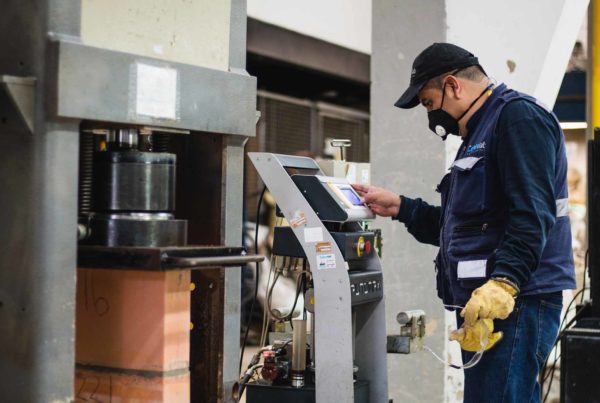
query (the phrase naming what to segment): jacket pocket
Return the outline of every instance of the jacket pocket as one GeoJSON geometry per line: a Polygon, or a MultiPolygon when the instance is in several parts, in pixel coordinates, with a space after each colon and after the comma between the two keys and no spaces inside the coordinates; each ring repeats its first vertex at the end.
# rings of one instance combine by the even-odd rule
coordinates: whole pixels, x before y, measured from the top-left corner
{"type": "Polygon", "coordinates": [[[450,208],[452,213],[459,217],[467,217],[479,215],[484,211],[486,203],[486,171],[485,166],[487,160],[483,157],[468,157],[456,160],[451,167],[452,173],[454,176],[454,182],[452,191],[450,208]]]}
{"type": "Polygon", "coordinates": [[[501,227],[495,227],[486,222],[470,223],[455,227],[448,248],[448,255],[451,267],[451,272],[454,276],[459,286],[466,289],[473,289],[479,287],[488,280],[494,267],[495,257],[495,252],[501,241],[503,232],[501,227]]]}

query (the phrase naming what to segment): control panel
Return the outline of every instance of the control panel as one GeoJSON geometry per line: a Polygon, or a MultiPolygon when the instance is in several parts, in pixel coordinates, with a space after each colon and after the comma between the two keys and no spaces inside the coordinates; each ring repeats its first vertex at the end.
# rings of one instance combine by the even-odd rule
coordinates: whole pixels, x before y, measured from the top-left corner
{"type": "Polygon", "coordinates": [[[374,232],[363,231],[361,232],[331,232],[331,234],[342,253],[346,261],[363,259],[370,257],[374,250],[375,236],[374,232]]]}
{"type": "MultiPolygon", "coordinates": [[[[368,231],[361,231],[359,232],[330,232],[346,261],[351,261],[365,259],[371,257],[374,253],[375,233],[368,231]]],[[[280,256],[287,256],[305,258],[305,254],[291,227],[275,227],[272,254],[280,256]]]]}
{"type": "Polygon", "coordinates": [[[322,176],[318,175],[291,175],[292,179],[321,220],[327,222],[337,222],[360,221],[371,220],[375,218],[375,215],[362,201],[347,179],[343,178],[322,176]]]}

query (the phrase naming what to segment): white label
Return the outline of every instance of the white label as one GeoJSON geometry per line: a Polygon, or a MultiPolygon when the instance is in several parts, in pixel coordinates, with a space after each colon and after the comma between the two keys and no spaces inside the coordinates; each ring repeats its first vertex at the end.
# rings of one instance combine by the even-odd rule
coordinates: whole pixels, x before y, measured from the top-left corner
{"type": "Polygon", "coordinates": [[[335,256],[334,254],[319,254],[316,256],[317,260],[317,269],[321,270],[324,269],[335,269],[336,267],[335,256]]]}
{"type": "Polygon", "coordinates": [[[359,183],[368,184],[370,183],[370,173],[369,169],[365,167],[365,168],[362,169],[361,174],[361,182],[359,183]]]}
{"type": "Polygon", "coordinates": [[[458,279],[477,278],[482,278],[486,276],[486,268],[487,260],[474,260],[470,261],[459,261],[457,271],[457,275],[458,279]]]}
{"type": "Polygon", "coordinates": [[[568,216],[569,214],[568,198],[562,198],[564,199],[560,199],[556,200],[556,216],[559,217],[568,216]]]}
{"type": "Polygon", "coordinates": [[[470,170],[478,161],[482,159],[482,157],[467,157],[454,161],[454,162],[451,167],[455,166],[463,170],[470,170]]]}
{"type": "Polygon", "coordinates": [[[177,106],[177,84],[178,72],[174,69],[154,66],[143,64],[137,64],[136,105],[135,114],[159,118],[176,120],[177,116],[176,112],[177,106]]]}
{"type": "Polygon", "coordinates": [[[320,227],[310,227],[304,229],[304,241],[307,243],[311,243],[322,242],[323,240],[323,235],[322,228],[320,227]]]}
{"type": "Polygon", "coordinates": [[[357,181],[357,169],[356,164],[350,163],[348,163],[348,167],[346,175],[346,179],[347,179],[349,183],[356,183],[357,181]]]}

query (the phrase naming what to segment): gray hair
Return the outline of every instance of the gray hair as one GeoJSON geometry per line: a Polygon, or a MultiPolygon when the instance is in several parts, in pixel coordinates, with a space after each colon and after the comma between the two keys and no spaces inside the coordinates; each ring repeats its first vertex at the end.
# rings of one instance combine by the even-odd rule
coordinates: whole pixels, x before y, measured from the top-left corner
{"type": "Polygon", "coordinates": [[[451,72],[447,72],[433,78],[428,81],[422,89],[427,89],[432,88],[441,90],[443,86],[443,82],[444,78],[450,75],[460,78],[475,82],[480,82],[483,78],[487,77],[482,68],[478,65],[474,65],[460,70],[454,74],[451,74],[451,72]]]}

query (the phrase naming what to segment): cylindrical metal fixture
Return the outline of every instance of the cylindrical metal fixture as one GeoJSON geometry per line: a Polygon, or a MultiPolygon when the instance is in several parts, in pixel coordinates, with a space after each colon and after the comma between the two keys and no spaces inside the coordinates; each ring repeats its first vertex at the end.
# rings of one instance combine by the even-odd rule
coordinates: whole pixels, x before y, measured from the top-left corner
{"type": "Polygon", "coordinates": [[[306,343],[307,339],[306,320],[298,319],[293,319],[293,334],[292,371],[292,386],[296,387],[300,387],[304,386],[304,382],[306,366],[306,343]]]}
{"type": "Polygon", "coordinates": [[[90,231],[79,241],[83,244],[116,247],[159,247],[182,246],[187,244],[187,220],[175,219],[175,187],[176,155],[168,153],[146,152],[137,150],[138,140],[138,132],[134,129],[109,130],[107,137],[108,147],[94,152],[93,161],[91,195],[91,211],[83,214],[79,221],[90,231]]]}
{"type": "Polygon", "coordinates": [[[175,168],[176,158],[175,154],[142,152],[135,150],[107,152],[97,152],[94,159],[94,174],[92,210],[96,212],[166,212],[175,210],[175,168]]]}
{"type": "Polygon", "coordinates": [[[145,247],[156,247],[181,246],[187,244],[187,221],[174,219],[173,214],[165,213],[149,214],[143,213],[108,214],[92,213],[89,222],[90,236],[81,243],[92,245],[101,245],[114,247],[118,246],[145,247]]]}
{"type": "Polygon", "coordinates": [[[138,129],[113,129],[108,131],[107,140],[110,150],[116,150],[133,149],[137,148],[138,142],[138,129]]]}

